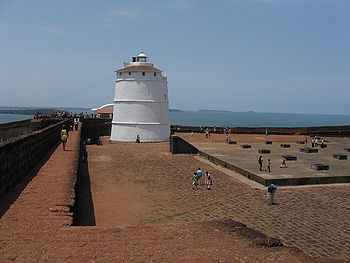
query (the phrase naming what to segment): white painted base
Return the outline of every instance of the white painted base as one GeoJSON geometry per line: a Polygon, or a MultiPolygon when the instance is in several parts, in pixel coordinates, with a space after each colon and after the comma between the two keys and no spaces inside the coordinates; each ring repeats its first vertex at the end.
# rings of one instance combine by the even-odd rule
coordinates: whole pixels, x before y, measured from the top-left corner
{"type": "Polygon", "coordinates": [[[112,123],[112,127],[110,140],[113,141],[131,142],[135,142],[138,134],[141,142],[158,142],[169,141],[170,133],[170,125],[164,124],[126,124],[112,123]]]}

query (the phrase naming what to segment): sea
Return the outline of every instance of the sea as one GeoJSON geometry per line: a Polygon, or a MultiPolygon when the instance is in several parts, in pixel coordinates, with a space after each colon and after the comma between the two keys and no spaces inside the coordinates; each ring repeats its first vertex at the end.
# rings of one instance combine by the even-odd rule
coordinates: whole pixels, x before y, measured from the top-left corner
{"type": "MultiPolygon", "coordinates": [[[[170,112],[170,121],[172,125],[195,126],[200,126],[237,127],[301,127],[324,126],[333,126],[350,125],[350,115],[340,115],[318,114],[282,113],[268,113],[246,112],[230,112],[208,111],[182,111],[180,112],[170,112]]],[[[9,114],[0,114],[0,123],[4,123],[28,119],[32,118],[32,115],[9,114]]]]}
{"type": "Polygon", "coordinates": [[[246,112],[229,112],[207,111],[184,111],[180,112],[170,112],[171,125],[198,126],[203,125],[201,126],[236,127],[301,127],[324,126],[333,126],[350,125],[350,115],[339,115],[317,114],[307,114],[285,113],[268,113],[246,112]]]}

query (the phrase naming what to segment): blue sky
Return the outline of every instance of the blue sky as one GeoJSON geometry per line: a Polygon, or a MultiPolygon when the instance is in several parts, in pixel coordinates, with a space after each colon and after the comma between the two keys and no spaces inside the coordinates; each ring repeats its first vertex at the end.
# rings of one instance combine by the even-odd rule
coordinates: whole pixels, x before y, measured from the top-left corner
{"type": "Polygon", "coordinates": [[[121,68],[123,61],[128,61],[142,49],[156,66],[167,73],[170,107],[187,110],[206,109],[218,109],[240,111],[311,113],[350,114],[350,0],[201,0],[115,1],[15,0],[0,0],[0,106],[59,106],[94,107],[113,102],[115,83],[114,70],[121,68]]]}

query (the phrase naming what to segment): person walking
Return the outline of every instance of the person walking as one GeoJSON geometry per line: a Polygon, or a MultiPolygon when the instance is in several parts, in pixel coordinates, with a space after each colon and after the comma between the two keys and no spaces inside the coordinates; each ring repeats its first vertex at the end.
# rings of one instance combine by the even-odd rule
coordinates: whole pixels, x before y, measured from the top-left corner
{"type": "Polygon", "coordinates": [[[206,182],[205,183],[207,191],[208,189],[209,191],[212,184],[212,180],[210,175],[207,171],[205,175],[206,177],[206,182]]]}
{"type": "Polygon", "coordinates": [[[270,195],[269,205],[275,205],[276,203],[274,201],[275,193],[277,189],[277,186],[276,185],[272,183],[268,188],[268,191],[270,195]]]}
{"type": "Polygon", "coordinates": [[[75,131],[78,131],[79,124],[79,120],[80,119],[76,118],[75,117],[74,122],[75,131]]]}
{"type": "Polygon", "coordinates": [[[200,169],[199,167],[196,173],[197,175],[198,184],[201,185],[201,178],[203,174],[203,173],[200,169]]]}
{"type": "Polygon", "coordinates": [[[192,188],[196,187],[195,188],[199,187],[198,186],[198,177],[196,172],[195,171],[192,177],[193,179],[192,188]]]}
{"type": "Polygon", "coordinates": [[[63,124],[61,132],[61,139],[63,147],[63,151],[65,151],[66,144],[67,142],[68,134],[67,130],[63,124]]]}
{"type": "Polygon", "coordinates": [[[258,160],[259,166],[259,170],[262,171],[263,171],[262,167],[263,161],[263,159],[261,155],[258,160]]]}
{"type": "Polygon", "coordinates": [[[280,166],[280,168],[288,168],[286,164],[286,159],[287,158],[283,157],[282,162],[280,166]]]}
{"type": "Polygon", "coordinates": [[[267,164],[267,171],[270,172],[271,172],[271,163],[270,159],[268,159],[267,164]]]}

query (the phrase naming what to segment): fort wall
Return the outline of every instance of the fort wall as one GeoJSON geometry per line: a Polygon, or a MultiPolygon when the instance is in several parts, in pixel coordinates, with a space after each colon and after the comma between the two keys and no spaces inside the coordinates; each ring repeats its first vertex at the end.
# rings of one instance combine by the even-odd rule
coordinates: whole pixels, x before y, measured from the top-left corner
{"type": "Polygon", "coordinates": [[[4,140],[14,137],[30,133],[32,130],[30,124],[30,119],[26,120],[18,121],[8,123],[0,124],[0,138],[4,140]]]}
{"type": "MultiPolygon", "coordinates": [[[[62,125],[70,120],[68,119],[49,126],[38,131],[8,139],[9,140],[0,143],[0,198],[2,196],[21,182],[26,175],[43,159],[43,157],[58,145],[60,141],[60,133],[62,125]]],[[[27,125],[27,122],[20,122],[19,129],[23,123],[23,127],[27,125]]],[[[12,123],[6,127],[11,127],[12,123]]]]}
{"type": "Polygon", "coordinates": [[[34,131],[42,129],[51,125],[59,122],[63,120],[63,119],[48,118],[46,119],[30,119],[0,124],[0,138],[3,140],[8,140],[8,139],[23,135],[28,134],[34,131]]]}

